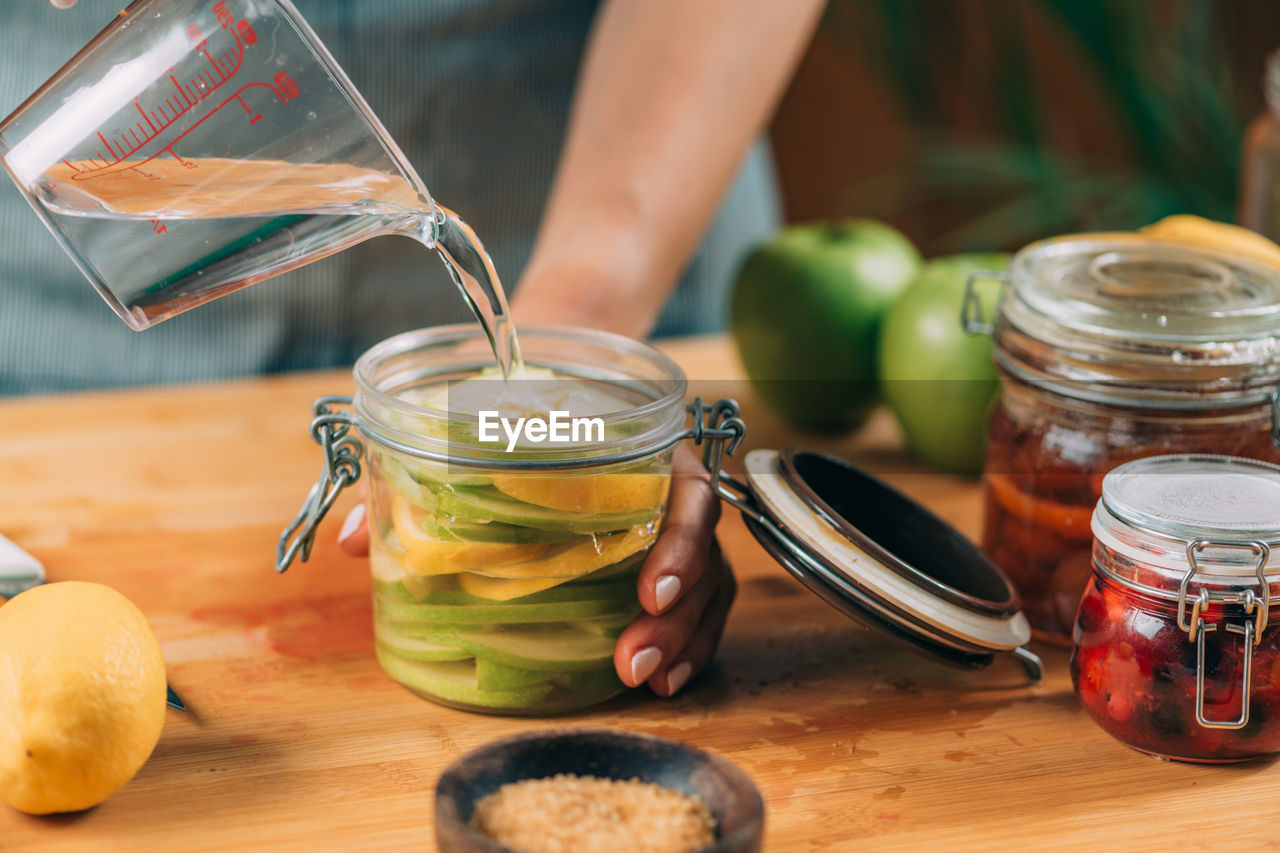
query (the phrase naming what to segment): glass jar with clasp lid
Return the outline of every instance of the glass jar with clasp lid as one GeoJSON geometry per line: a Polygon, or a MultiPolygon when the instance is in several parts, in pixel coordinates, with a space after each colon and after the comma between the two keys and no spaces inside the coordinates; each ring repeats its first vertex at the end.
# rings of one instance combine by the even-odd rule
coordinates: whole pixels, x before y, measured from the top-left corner
{"type": "Polygon", "coordinates": [[[1027,246],[1014,257],[1007,273],[978,273],[966,296],[963,321],[969,330],[993,335],[1001,392],[990,419],[986,465],[983,545],[1020,591],[1025,613],[1039,636],[1066,644],[1081,591],[1090,575],[1091,517],[1106,471],[1130,459],[1172,453],[1213,453],[1277,461],[1275,395],[1280,375],[1280,270],[1229,256],[1129,235],[1063,237],[1027,246]],[[1006,282],[994,314],[984,317],[974,281],[988,275],[1006,282]]]}
{"type": "Polygon", "coordinates": [[[448,326],[405,333],[374,345],[355,364],[355,398],[325,397],[315,403],[311,432],[325,452],[325,469],[298,516],[281,539],[276,568],[282,572],[297,556],[306,559],[318,523],[344,487],[366,470],[376,655],[386,674],[426,699],[467,710],[506,714],[554,714],[596,704],[624,689],[612,662],[615,639],[640,610],[637,594],[638,571],[659,533],[668,494],[673,447],[687,437],[704,445],[713,472],[744,432],[733,403],[685,405],[686,380],[678,365],[650,346],[616,335],[574,328],[522,327],[523,362],[505,379],[498,371],[483,331],[478,326],[448,326]]]}
{"type": "Polygon", "coordinates": [[[1101,497],[1093,516],[1093,574],[1080,601],[1073,634],[1071,673],[1076,692],[1088,713],[1104,730],[1131,747],[1160,757],[1195,762],[1230,762],[1280,754],[1280,466],[1240,458],[1206,455],[1175,455],[1146,458],[1121,465],[1104,478],[1101,497]]]}

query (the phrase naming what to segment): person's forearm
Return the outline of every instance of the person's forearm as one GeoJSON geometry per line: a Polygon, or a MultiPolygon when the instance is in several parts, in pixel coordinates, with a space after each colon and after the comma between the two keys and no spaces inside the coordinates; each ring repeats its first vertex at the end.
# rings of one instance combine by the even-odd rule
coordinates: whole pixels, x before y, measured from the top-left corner
{"type": "Polygon", "coordinates": [[[576,322],[640,337],[651,331],[666,298],[701,237],[749,145],[767,123],[825,4],[821,0],[609,0],[600,11],[584,60],[566,142],[534,252],[515,298],[514,316],[521,322],[576,322]]]}

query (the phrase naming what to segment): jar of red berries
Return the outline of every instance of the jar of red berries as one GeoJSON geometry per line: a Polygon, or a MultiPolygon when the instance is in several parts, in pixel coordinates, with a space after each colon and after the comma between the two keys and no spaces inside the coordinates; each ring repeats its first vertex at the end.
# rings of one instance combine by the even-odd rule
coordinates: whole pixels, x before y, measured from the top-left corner
{"type": "Polygon", "coordinates": [[[1280,753],[1280,466],[1243,458],[1205,455],[1173,455],[1147,458],[1123,464],[1105,476],[1093,519],[1093,574],[1080,601],[1074,627],[1070,668],[1075,690],[1087,712],[1105,731],[1132,748],[1166,759],[1213,763],[1242,761],[1280,753]]]}

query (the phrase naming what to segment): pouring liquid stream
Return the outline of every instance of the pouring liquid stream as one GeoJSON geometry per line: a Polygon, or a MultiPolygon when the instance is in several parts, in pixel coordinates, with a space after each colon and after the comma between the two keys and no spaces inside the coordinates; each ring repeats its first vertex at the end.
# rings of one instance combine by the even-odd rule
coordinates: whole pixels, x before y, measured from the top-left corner
{"type": "Polygon", "coordinates": [[[520,351],[506,296],[489,256],[473,230],[451,210],[425,202],[402,176],[342,163],[305,164],[216,158],[152,160],[88,179],[83,164],[61,162],[37,179],[32,189],[54,210],[68,216],[97,220],[94,236],[99,251],[108,246],[121,264],[137,272],[138,286],[121,297],[127,310],[147,325],[381,235],[405,235],[436,251],[485,331],[504,377],[521,367],[520,351]],[[155,259],[176,253],[148,251],[159,239],[189,242],[198,261],[176,269],[166,268],[155,259]],[[102,220],[110,221],[112,228],[102,229],[102,220]]]}

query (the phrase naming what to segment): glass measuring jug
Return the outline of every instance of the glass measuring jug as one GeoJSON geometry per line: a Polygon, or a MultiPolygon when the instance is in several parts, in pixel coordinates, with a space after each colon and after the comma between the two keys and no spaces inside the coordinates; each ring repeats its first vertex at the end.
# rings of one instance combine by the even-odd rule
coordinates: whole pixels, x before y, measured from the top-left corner
{"type": "Polygon", "coordinates": [[[186,310],[380,235],[400,233],[437,250],[488,334],[504,370],[518,354],[504,296],[491,263],[473,231],[452,212],[434,203],[420,177],[290,0],[137,0],[0,125],[0,162],[68,254],[113,309],[132,328],[139,331],[186,310]]]}

